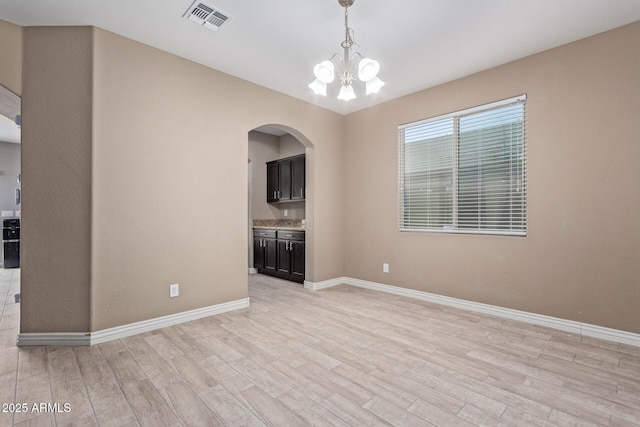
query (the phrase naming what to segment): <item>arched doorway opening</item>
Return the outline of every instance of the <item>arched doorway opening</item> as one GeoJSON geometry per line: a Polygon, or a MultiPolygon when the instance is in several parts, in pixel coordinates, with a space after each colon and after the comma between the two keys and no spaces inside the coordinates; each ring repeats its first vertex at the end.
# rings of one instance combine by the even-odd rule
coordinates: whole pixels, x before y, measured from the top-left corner
{"type": "MultiPolygon", "coordinates": [[[[255,263],[256,245],[254,235],[254,227],[282,227],[304,231],[304,275],[302,278],[299,273],[292,272],[292,279],[301,282],[313,280],[313,247],[314,235],[313,230],[314,172],[314,147],[307,137],[295,129],[281,124],[267,124],[251,129],[248,133],[248,258],[248,273],[254,274],[261,270],[260,265],[255,263]],[[274,200],[267,195],[268,180],[267,163],[285,159],[295,159],[304,163],[304,188],[295,187],[295,196],[284,200],[274,200]]],[[[297,245],[289,243],[287,247],[291,250],[297,245]]]]}

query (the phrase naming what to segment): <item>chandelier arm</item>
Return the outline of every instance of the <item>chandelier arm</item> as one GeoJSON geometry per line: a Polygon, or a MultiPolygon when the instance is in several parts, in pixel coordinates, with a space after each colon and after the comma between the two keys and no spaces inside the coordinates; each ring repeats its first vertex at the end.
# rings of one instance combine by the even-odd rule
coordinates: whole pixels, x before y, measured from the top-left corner
{"type": "Polygon", "coordinates": [[[334,53],[329,59],[329,61],[333,62],[339,68],[340,72],[339,74],[342,74],[342,70],[344,69],[344,63],[343,59],[338,53],[334,53]]]}
{"type": "Polygon", "coordinates": [[[342,61],[342,59],[338,53],[334,53],[329,59],[331,61],[335,62],[337,57],[339,60],[340,58],[340,64],[342,61]]]}

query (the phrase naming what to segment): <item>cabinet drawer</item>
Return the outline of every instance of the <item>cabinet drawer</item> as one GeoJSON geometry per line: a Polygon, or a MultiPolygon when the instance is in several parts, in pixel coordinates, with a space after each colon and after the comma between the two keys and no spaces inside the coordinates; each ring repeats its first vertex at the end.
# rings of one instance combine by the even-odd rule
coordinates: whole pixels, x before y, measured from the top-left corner
{"type": "Polygon", "coordinates": [[[305,239],[305,232],[303,231],[296,231],[278,230],[277,233],[277,238],[280,239],[293,240],[304,241],[305,239]]]}
{"type": "Polygon", "coordinates": [[[262,229],[254,229],[254,237],[277,238],[276,237],[276,230],[262,229]]]}

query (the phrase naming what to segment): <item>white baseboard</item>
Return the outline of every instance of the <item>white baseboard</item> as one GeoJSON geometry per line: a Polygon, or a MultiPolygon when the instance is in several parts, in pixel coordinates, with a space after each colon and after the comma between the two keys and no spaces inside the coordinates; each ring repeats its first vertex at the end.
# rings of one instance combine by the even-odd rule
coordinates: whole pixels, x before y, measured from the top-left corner
{"type": "Polygon", "coordinates": [[[372,290],[418,299],[438,304],[523,322],[581,335],[640,347],[640,334],[574,321],[533,313],[496,306],[460,299],[399,287],[347,277],[343,277],[317,283],[305,282],[305,289],[318,290],[341,284],[349,285],[372,290]]]}
{"type": "Polygon", "coordinates": [[[243,299],[201,308],[147,320],[89,333],[22,333],[18,335],[17,346],[37,345],[62,345],[71,346],[94,345],[178,324],[230,311],[249,307],[250,303],[249,298],[243,299]]]}
{"type": "Polygon", "coordinates": [[[90,345],[90,333],[75,332],[71,332],[67,333],[22,333],[18,334],[17,343],[18,346],[39,346],[43,345],[58,346],[81,346],[90,345]]]}
{"type": "Polygon", "coordinates": [[[346,284],[346,280],[349,278],[344,277],[340,277],[342,278],[337,278],[319,282],[314,282],[304,281],[304,288],[306,289],[315,291],[342,284],[346,284]]]}

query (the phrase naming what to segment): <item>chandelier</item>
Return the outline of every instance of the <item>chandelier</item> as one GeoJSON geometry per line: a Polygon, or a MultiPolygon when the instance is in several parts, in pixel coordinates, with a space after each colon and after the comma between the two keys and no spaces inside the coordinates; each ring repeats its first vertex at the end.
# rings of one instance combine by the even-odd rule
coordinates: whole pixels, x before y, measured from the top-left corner
{"type": "Polygon", "coordinates": [[[343,55],[335,54],[330,58],[322,61],[314,67],[315,80],[308,85],[316,94],[326,96],[327,84],[333,82],[335,75],[335,65],[338,68],[341,87],[337,98],[346,101],[357,98],[352,84],[356,79],[354,66],[356,57],[360,58],[357,67],[357,79],[366,83],[366,94],[377,93],[385,83],[377,77],[380,66],[378,62],[370,58],[363,57],[359,52],[352,53],[351,48],[355,44],[353,30],[348,24],[348,8],[353,4],[355,0],[338,0],[338,3],[345,8],[345,38],[341,43],[343,50],[343,55]]]}

